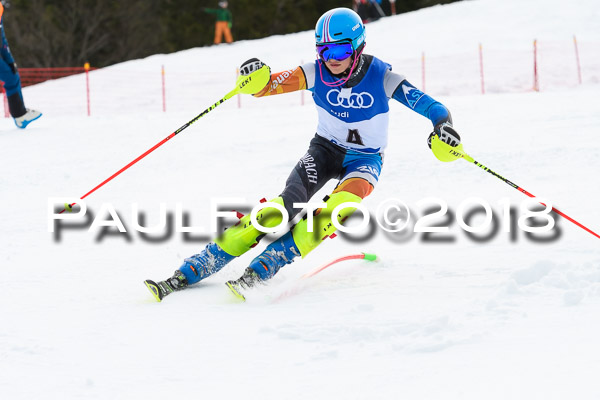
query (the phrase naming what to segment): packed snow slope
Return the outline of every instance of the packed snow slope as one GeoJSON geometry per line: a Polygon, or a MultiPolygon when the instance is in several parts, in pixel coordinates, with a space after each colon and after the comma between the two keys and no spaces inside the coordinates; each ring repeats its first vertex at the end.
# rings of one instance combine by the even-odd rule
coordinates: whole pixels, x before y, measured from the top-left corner
{"type": "MultiPolygon", "coordinates": [[[[246,304],[234,303],[223,282],[238,277],[265,243],[199,284],[156,304],[142,283],[143,279],[165,279],[188,257],[202,249],[211,235],[165,232],[143,236],[135,230],[133,203],[146,215],[144,226],[159,223],[161,202],[173,216],[178,202],[189,217],[186,224],[209,228],[211,198],[242,198],[250,205],[279,194],[291,169],[304,153],[316,128],[316,113],[308,92],[263,99],[245,97],[225,102],[131,168],[86,198],[87,208],[101,221],[112,221],[103,207],[110,203],[119,214],[128,234],[88,232],[89,220],[54,234],[48,232],[48,197],[80,197],[232,90],[237,66],[250,57],[258,57],[278,72],[314,60],[313,31],[149,57],[90,72],[90,114],[88,118],[84,74],[25,88],[26,106],[43,110],[44,116],[22,132],[8,118],[0,121],[1,198],[0,399],[156,399],[160,398],[343,399],[599,399],[597,373],[600,360],[600,240],[561,217],[552,233],[528,235],[515,224],[524,195],[492,175],[464,161],[440,163],[425,145],[431,123],[398,103],[391,101],[389,144],[380,183],[363,204],[374,213],[387,199],[401,199],[414,213],[405,234],[388,234],[375,223],[369,233],[328,239],[308,257],[286,267],[265,286],[250,292],[246,304]],[[455,217],[471,196],[489,204],[496,219],[493,226],[470,238],[455,217]],[[448,225],[449,231],[431,235],[412,231],[416,219],[436,210],[440,201],[448,204],[449,212],[425,225],[448,225]],[[335,258],[363,251],[377,253],[381,262],[350,261],[335,265],[307,280],[300,276],[335,258]],[[160,68],[165,65],[166,113],[162,109],[160,68]],[[510,205],[512,224],[504,218],[510,205]]],[[[423,86],[421,58],[425,55],[426,91],[449,108],[467,152],[489,168],[535,194],[596,232],[600,231],[598,130],[600,125],[600,11],[595,0],[476,0],[429,8],[367,24],[367,51],[390,63],[414,85],[423,86]],[[540,92],[533,92],[533,41],[537,38],[540,92]],[[480,90],[479,43],[483,48],[486,94],[480,90]],[[582,84],[578,81],[574,35],[578,44],[582,84]]],[[[483,221],[482,212],[469,221],[473,226],[483,221]]],[[[330,182],[317,199],[330,192],[336,183],[330,182]]]]}

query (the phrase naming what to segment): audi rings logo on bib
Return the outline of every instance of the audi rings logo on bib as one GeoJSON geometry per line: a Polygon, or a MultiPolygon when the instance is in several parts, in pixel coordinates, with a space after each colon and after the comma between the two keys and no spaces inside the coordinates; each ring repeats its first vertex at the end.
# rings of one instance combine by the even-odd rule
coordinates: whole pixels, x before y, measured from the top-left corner
{"type": "Polygon", "coordinates": [[[333,106],[340,106],[344,108],[350,108],[359,109],[372,107],[374,103],[374,98],[369,92],[356,93],[352,93],[351,88],[344,88],[341,90],[333,88],[327,94],[327,101],[333,106]]]}

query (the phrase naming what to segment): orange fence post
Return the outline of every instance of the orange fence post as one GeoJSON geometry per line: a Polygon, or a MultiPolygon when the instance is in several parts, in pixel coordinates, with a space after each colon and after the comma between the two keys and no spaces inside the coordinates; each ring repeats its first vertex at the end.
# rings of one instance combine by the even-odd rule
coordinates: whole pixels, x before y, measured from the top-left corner
{"type": "Polygon", "coordinates": [[[534,40],[534,79],[533,90],[535,91],[539,91],[539,78],[538,73],[537,52],[537,40],[534,40]]]}
{"type": "Polygon", "coordinates": [[[87,115],[89,116],[91,115],[90,100],[90,94],[89,79],[89,75],[90,65],[87,61],[84,65],[85,72],[86,76],[86,83],[87,103],[87,115]]]}
{"type": "Polygon", "coordinates": [[[574,43],[576,60],[577,66],[578,78],[579,84],[582,84],[582,80],[580,62],[578,48],[576,37],[574,34],[573,39],[574,43]]]}

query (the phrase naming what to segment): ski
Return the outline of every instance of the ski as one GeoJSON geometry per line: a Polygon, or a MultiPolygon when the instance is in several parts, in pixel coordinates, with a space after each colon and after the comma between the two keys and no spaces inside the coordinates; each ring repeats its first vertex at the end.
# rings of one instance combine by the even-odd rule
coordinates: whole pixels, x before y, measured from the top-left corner
{"type": "Polygon", "coordinates": [[[149,290],[157,301],[160,302],[168,295],[172,293],[176,290],[166,281],[161,281],[157,282],[150,280],[145,280],[144,283],[149,290]]]}
{"type": "MultiPolygon", "coordinates": [[[[157,302],[161,302],[166,296],[176,291],[182,290],[187,286],[187,282],[180,271],[176,271],[173,277],[164,281],[157,282],[150,280],[145,280],[144,283],[157,302]]],[[[232,280],[225,283],[231,294],[238,300],[242,302],[246,301],[245,291],[254,287],[261,282],[257,274],[250,267],[245,270],[244,275],[237,280],[232,280]]],[[[337,258],[322,266],[310,272],[303,275],[299,281],[303,281],[342,261],[362,259],[373,262],[378,261],[378,257],[374,254],[368,253],[358,253],[337,258]]],[[[277,299],[287,297],[294,293],[287,291],[280,295],[277,299]]]]}
{"type": "Polygon", "coordinates": [[[237,285],[234,281],[229,281],[225,283],[227,284],[226,285],[234,296],[235,296],[235,298],[244,302],[247,300],[241,291],[241,287],[237,285]]]}
{"type": "Polygon", "coordinates": [[[161,302],[163,298],[172,293],[183,289],[188,286],[187,280],[181,271],[176,270],[172,277],[164,281],[159,281],[158,283],[152,280],[145,280],[144,283],[149,290],[157,301],[161,302]]]}

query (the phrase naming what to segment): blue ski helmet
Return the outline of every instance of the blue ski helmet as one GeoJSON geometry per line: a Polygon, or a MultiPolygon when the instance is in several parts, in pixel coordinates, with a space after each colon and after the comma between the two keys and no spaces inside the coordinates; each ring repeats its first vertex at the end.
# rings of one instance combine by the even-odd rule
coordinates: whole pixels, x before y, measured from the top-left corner
{"type": "Polygon", "coordinates": [[[360,47],[364,45],[366,36],[364,25],[359,15],[351,9],[345,8],[335,8],[322,15],[317,22],[315,29],[315,33],[316,45],[339,42],[351,42],[353,50],[357,51],[360,47]]]}

